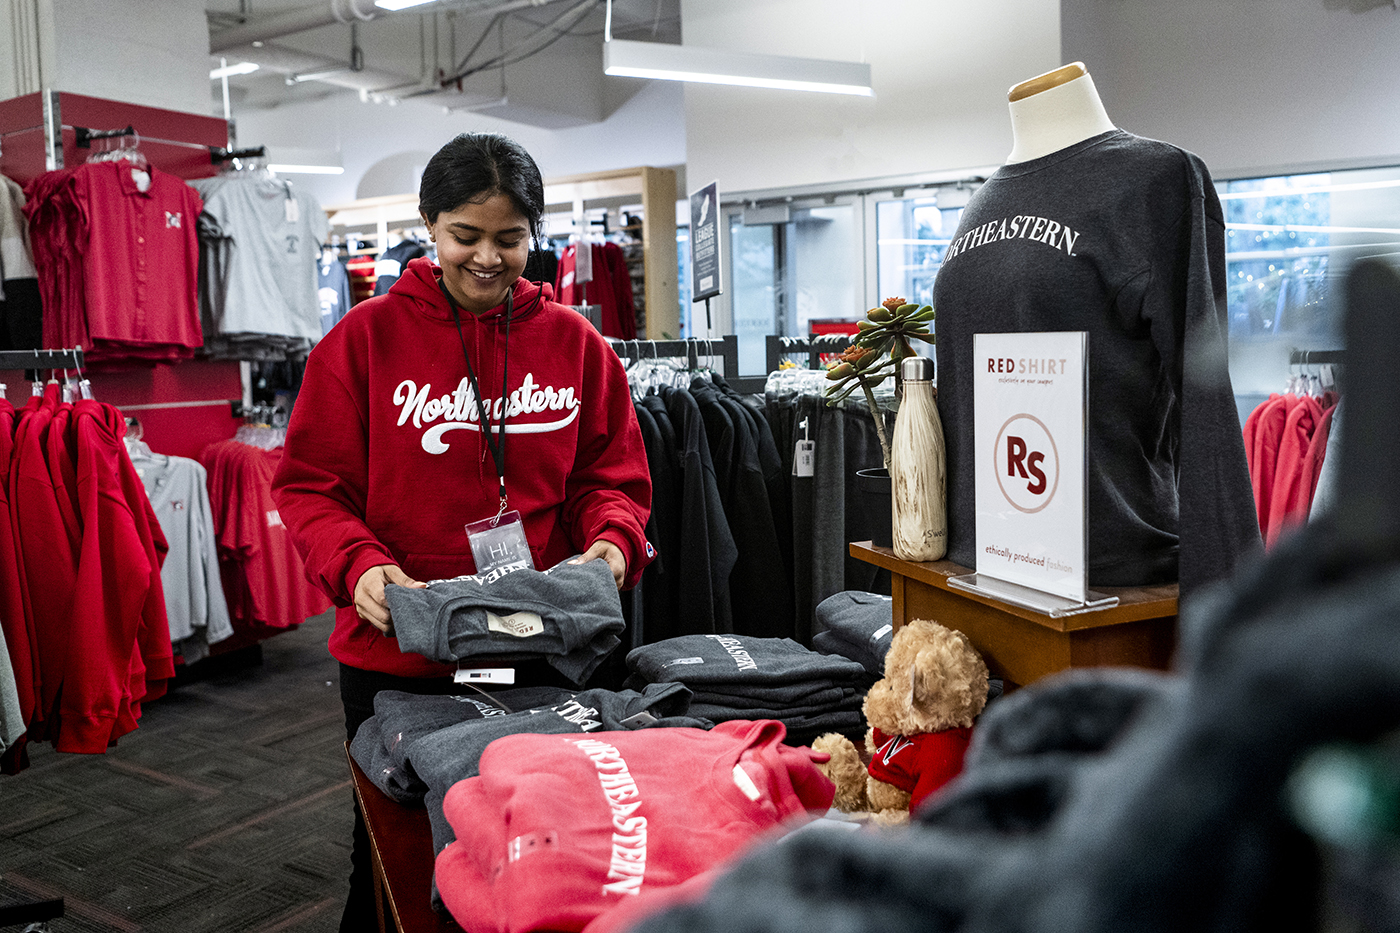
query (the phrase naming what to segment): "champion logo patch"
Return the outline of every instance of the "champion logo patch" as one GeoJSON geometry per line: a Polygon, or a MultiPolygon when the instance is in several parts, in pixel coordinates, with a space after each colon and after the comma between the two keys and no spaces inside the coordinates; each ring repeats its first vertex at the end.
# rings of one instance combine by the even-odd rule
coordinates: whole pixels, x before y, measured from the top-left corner
{"type": "Polygon", "coordinates": [[[166,220],[165,225],[167,229],[172,228],[181,228],[181,212],[174,212],[166,211],[165,216],[166,220]]]}
{"type": "Polygon", "coordinates": [[[648,540],[645,544],[645,551],[646,555],[649,559],[655,557],[656,552],[652,544],[648,540]]]}

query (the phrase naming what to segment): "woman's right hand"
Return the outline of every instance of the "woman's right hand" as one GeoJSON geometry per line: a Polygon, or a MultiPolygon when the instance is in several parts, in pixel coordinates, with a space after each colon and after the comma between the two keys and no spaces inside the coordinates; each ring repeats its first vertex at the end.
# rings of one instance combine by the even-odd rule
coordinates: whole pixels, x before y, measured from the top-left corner
{"type": "Polygon", "coordinates": [[[413,588],[423,588],[427,584],[411,579],[395,563],[373,566],[363,573],[356,584],[354,592],[354,605],[360,618],[364,619],[385,635],[393,635],[393,625],[390,611],[385,598],[385,586],[390,583],[413,588]]]}

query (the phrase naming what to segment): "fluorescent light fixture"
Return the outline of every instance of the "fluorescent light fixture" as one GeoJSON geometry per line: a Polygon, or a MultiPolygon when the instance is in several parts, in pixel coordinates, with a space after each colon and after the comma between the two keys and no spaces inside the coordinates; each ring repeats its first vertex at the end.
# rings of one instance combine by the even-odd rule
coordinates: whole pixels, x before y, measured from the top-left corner
{"type": "Polygon", "coordinates": [[[434,2],[434,0],[375,0],[375,6],[390,11],[397,11],[434,2]]]}
{"type": "Polygon", "coordinates": [[[271,163],[266,167],[275,174],[313,174],[336,175],[343,174],[344,168],[340,166],[300,164],[283,164],[271,163]]]}
{"type": "Polygon", "coordinates": [[[210,79],[215,80],[231,76],[247,74],[259,70],[260,65],[253,62],[244,61],[239,63],[224,66],[210,70],[210,79]]]}
{"type": "Polygon", "coordinates": [[[690,46],[612,39],[604,43],[605,73],[609,75],[692,82],[843,94],[873,97],[870,64],[742,53],[690,46]]]}

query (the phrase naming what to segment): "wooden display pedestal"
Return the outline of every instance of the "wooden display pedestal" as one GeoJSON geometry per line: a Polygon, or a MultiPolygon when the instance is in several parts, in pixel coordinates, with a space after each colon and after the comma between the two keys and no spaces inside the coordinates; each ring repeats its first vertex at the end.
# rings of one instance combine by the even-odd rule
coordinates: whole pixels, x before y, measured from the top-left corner
{"type": "Polygon", "coordinates": [[[370,838],[379,930],[383,933],[396,930],[402,933],[460,933],[462,928],[449,917],[435,912],[431,905],[431,889],[435,859],[430,826],[426,810],[401,805],[389,797],[369,780],[350,755],[348,742],[345,747],[356,795],[370,838]]]}
{"type": "Polygon", "coordinates": [[[966,634],[984,658],[992,675],[1003,678],[1008,691],[1064,669],[1095,666],[1129,666],[1167,670],[1176,644],[1177,584],[1149,587],[1094,587],[1099,592],[1118,597],[1118,605],[1109,608],[1058,618],[950,587],[948,579],[971,571],[949,561],[914,563],[896,558],[891,549],[866,542],[852,542],[849,547],[851,556],[892,572],[893,622],[896,629],[915,618],[931,619],[966,634]]]}

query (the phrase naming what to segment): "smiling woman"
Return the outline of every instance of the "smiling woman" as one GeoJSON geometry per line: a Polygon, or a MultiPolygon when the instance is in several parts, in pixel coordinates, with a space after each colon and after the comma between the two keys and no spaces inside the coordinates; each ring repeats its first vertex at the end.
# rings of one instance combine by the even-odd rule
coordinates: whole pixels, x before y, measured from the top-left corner
{"type": "Polygon", "coordinates": [[[494,194],[481,204],[468,202],[453,211],[439,214],[435,220],[425,219],[431,240],[437,244],[444,285],[463,310],[479,315],[502,303],[506,294],[523,272],[529,251],[530,235],[528,221],[504,194],[494,194]]]}
{"type": "MultiPolygon", "coordinates": [[[[412,259],[388,293],[361,302],[332,329],[311,354],[274,486],[279,512],[302,553],[311,576],[339,607],[329,647],[339,664],[348,739],[373,712],[374,696],[385,688],[415,693],[451,693],[453,665],[400,649],[385,593],[386,585],[419,588],[427,581],[478,573],[466,526],[517,511],[535,568],[549,568],[569,559],[606,561],[619,588],[636,584],[653,551],[644,536],[651,494],[648,466],[625,374],[618,356],[583,316],[552,301],[551,288],[523,277],[529,246],[539,231],[544,195],[540,172],[526,150],[503,136],[464,133],[447,143],[427,164],[420,187],[419,211],[437,246],[439,266],[426,258],[412,259]]],[[[350,897],[341,929],[356,929],[375,918],[366,836],[358,825],[350,897]]],[[[493,657],[491,667],[514,666],[513,686],[574,686],[539,658],[511,662],[493,657]]]]}

